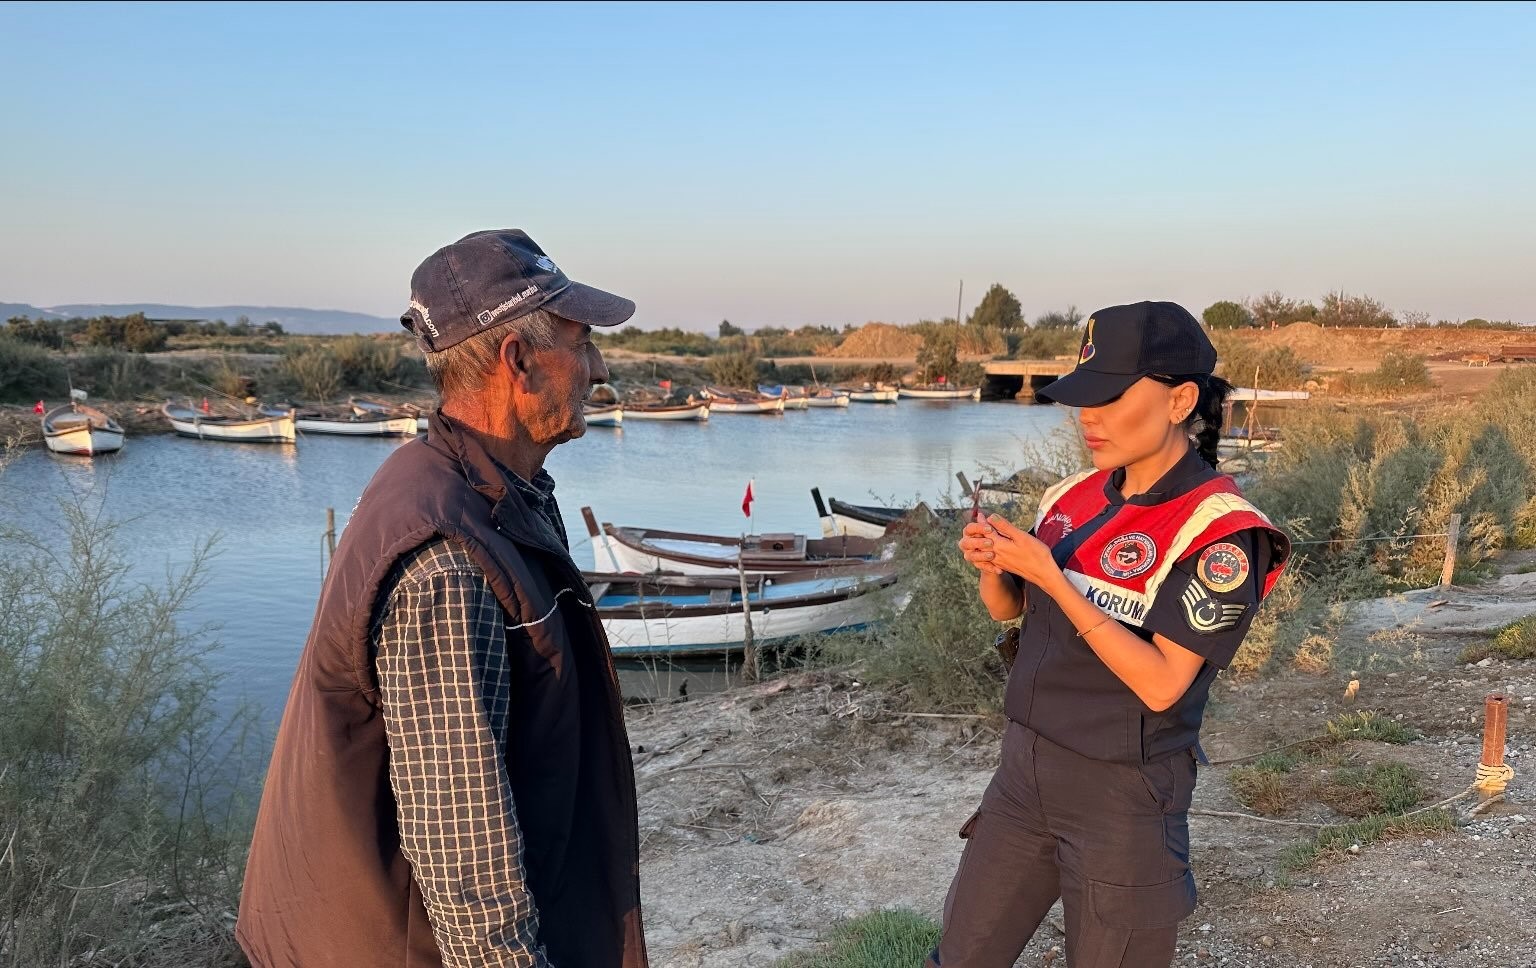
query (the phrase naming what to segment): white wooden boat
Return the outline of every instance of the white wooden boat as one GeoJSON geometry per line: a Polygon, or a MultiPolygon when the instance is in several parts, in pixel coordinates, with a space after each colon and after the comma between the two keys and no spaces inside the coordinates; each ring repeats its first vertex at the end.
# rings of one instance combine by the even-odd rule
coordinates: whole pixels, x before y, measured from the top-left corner
{"type": "Polygon", "coordinates": [[[1309,400],[1310,392],[1302,390],[1273,390],[1237,387],[1233,389],[1226,399],[1228,403],[1238,402],[1243,403],[1296,402],[1309,400]]]}
{"type": "Polygon", "coordinates": [[[811,493],[819,518],[823,536],[828,538],[850,536],[874,539],[884,538],[892,529],[912,528],[927,520],[957,517],[960,511],[947,509],[936,512],[923,501],[909,507],[894,507],[852,504],[833,498],[823,498],[818,488],[812,487],[811,493]]]}
{"type": "Polygon", "coordinates": [[[806,399],[807,406],[811,408],[846,408],[850,405],[851,397],[847,391],[835,391],[823,388],[819,391],[808,395],[806,399]]]}
{"type": "Polygon", "coordinates": [[[760,394],[769,397],[783,397],[785,410],[807,410],[810,405],[805,387],[794,387],[783,385],[770,386],[766,385],[759,385],[757,389],[760,394]]]}
{"type": "Polygon", "coordinates": [[[618,427],[622,425],[625,414],[622,406],[615,404],[604,406],[597,406],[587,405],[584,409],[585,422],[589,426],[605,426],[618,427]]]}
{"type": "Polygon", "coordinates": [[[706,401],[698,404],[670,405],[664,404],[623,404],[623,411],[627,420],[678,421],[708,421],[711,403],[706,401]]]}
{"type": "MultiPolygon", "coordinates": [[[[296,428],[298,432],[350,436],[373,436],[412,437],[418,434],[418,417],[400,412],[368,412],[359,416],[354,408],[353,413],[329,413],[318,410],[294,411],[296,428]]],[[[292,408],[262,406],[259,411],[265,416],[281,417],[292,408]]]]}
{"type": "Polygon", "coordinates": [[[111,417],[96,409],[77,402],[49,410],[41,419],[44,440],[49,451],[55,453],[88,456],[119,451],[124,444],[125,432],[111,417]]]}
{"type": "Polygon", "coordinates": [[[903,387],[899,389],[899,397],[928,400],[981,400],[981,386],[961,387],[939,384],[930,384],[912,387],[903,387]]]}
{"type": "Polygon", "coordinates": [[[418,405],[409,403],[394,405],[365,398],[349,397],[349,405],[356,416],[363,417],[380,414],[389,415],[414,415],[418,434],[427,433],[429,423],[427,411],[418,405]]]}
{"type": "Polygon", "coordinates": [[[852,388],[847,391],[851,402],[893,404],[898,402],[900,389],[883,384],[875,385],[867,383],[858,388],[852,388]]]}
{"type": "Polygon", "coordinates": [[[785,408],[785,401],[783,397],[768,397],[752,391],[733,391],[717,388],[704,388],[703,392],[709,399],[711,411],[717,413],[782,414],[785,408]]]}
{"type": "Polygon", "coordinates": [[[593,543],[594,561],[599,571],[646,574],[661,572],[707,576],[738,575],[738,559],[747,576],[787,572],[812,573],[828,569],[851,568],[878,570],[886,566],[893,549],[887,542],[851,536],[815,539],[790,533],[737,536],[722,536],[599,524],[589,508],[582,508],[582,514],[593,543]]]}
{"type": "Polygon", "coordinates": [[[801,636],[862,627],[878,619],[888,603],[882,592],[897,581],[893,574],[824,573],[819,575],[766,575],[749,578],[744,610],[739,576],[646,576],[590,573],[585,575],[614,657],[654,657],[719,654],[741,649],[745,638],[746,614],[750,610],[754,645],[763,646],[801,636]]]}
{"type": "Polygon", "coordinates": [[[293,410],[279,416],[265,414],[250,418],[203,413],[192,408],[167,402],[161,409],[175,432],[181,435],[201,439],[243,442],[296,443],[296,419],[293,410]]]}

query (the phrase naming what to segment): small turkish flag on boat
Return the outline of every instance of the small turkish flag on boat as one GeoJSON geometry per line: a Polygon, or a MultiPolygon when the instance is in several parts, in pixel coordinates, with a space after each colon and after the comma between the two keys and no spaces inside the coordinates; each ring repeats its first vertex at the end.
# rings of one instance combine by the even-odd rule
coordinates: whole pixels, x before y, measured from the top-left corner
{"type": "Polygon", "coordinates": [[[36,414],[44,414],[46,409],[45,406],[44,401],[40,400],[34,405],[33,412],[36,414]]]}
{"type": "Polygon", "coordinates": [[[749,479],[741,505],[743,515],[751,517],[751,504],[754,499],[752,481],[749,479]]]}

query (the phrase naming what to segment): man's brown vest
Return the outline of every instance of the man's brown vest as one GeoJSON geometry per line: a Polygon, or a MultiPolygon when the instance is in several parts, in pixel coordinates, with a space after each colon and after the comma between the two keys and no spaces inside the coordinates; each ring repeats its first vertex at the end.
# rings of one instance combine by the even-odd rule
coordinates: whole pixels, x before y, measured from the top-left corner
{"type": "Polygon", "coordinates": [[[401,446],[386,460],[365,490],[337,548],[290,692],[267,778],[246,873],[236,936],[256,968],[435,968],[442,965],[424,905],[400,846],[396,805],[388,777],[388,752],[370,646],[370,628],[382,583],[401,556],[440,536],[461,542],[482,569],[512,624],[544,620],[507,635],[513,693],[506,763],[524,841],[527,880],[540,918],[539,939],[556,968],[644,968],[647,964],[639,905],[636,795],[621,700],[606,638],[579,570],[483,449],[439,413],[433,415],[429,436],[401,446]]]}

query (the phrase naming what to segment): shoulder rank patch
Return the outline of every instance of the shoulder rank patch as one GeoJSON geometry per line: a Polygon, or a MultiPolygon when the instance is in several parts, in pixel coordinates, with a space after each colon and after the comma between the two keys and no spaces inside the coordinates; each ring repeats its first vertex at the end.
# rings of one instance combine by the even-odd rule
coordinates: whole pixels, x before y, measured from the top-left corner
{"type": "Polygon", "coordinates": [[[1201,583],[1191,579],[1180,599],[1185,619],[1190,628],[1197,633],[1208,635],[1230,630],[1237,627],[1248,609],[1247,604],[1221,602],[1211,597],[1201,583]]]}
{"type": "Polygon", "coordinates": [[[1250,574],[1251,566],[1245,551],[1237,545],[1229,542],[1220,542],[1207,547],[1198,560],[1197,574],[1202,582],[1213,591],[1226,592],[1240,587],[1250,574]]]}

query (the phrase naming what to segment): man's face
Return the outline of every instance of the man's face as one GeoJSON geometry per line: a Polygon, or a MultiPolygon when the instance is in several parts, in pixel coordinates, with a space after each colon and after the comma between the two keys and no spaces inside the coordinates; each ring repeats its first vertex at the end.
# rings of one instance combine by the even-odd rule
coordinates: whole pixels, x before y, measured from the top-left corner
{"type": "Polygon", "coordinates": [[[584,404],[593,386],[608,381],[609,373],[599,350],[591,339],[592,327],[557,317],[554,346],[547,350],[532,350],[528,365],[527,391],[515,397],[516,416],[535,443],[554,445],[582,436],[585,432],[584,404]]]}

